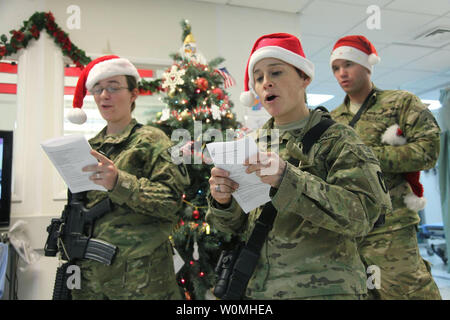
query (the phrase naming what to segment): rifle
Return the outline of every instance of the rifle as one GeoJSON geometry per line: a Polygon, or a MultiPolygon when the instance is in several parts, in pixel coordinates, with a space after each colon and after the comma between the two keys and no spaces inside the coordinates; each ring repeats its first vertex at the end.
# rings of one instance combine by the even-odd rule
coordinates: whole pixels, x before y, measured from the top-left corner
{"type": "Polygon", "coordinates": [[[72,193],[68,190],[68,202],[65,206],[60,219],[51,219],[51,224],[47,227],[48,237],[44,248],[45,256],[55,256],[60,251],[61,259],[69,262],[58,268],[55,283],[53,298],[54,300],[65,299],[69,299],[70,290],[65,290],[66,282],[68,277],[66,273],[67,267],[79,259],[91,259],[107,265],[111,264],[116,253],[117,247],[107,242],[97,239],[92,238],[93,228],[96,219],[100,218],[106,213],[111,211],[111,201],[106,198],[88,210],[84,205],[86,192],[76,193],[72,193]]]}

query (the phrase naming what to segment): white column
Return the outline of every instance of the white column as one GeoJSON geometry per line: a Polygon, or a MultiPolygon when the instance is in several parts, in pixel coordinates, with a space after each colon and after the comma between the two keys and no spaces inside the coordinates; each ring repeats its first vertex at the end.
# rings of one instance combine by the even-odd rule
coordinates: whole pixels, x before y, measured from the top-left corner
{"type": "MultiPolygon", "coordinates": [[[[46,226],[50,223],[51,217],[59,216],[66,201],[61,201],[60,195],[66,193],[66,188],[58,174],[39,145],[41,141],[63,134],[63,111],[64,67],[62,51],[44,31],[38,41],[31,41],[26,49],[22,49],[19,54],[18,61],[17,119],[14,132],[13,175],[11,221],[12,225],[19,219],[28,223],[26,229],[31,247],[42,254],[40,260],[36,263],[18,271],[19,293],[19,299],[51,299],[56,269],[58,262],[56,257],[43,257],[43,250],[47,236],[46,226]]],[[[25,266],[21,259],[20,265],[25,266]]]]}
{"type": "Polygon", "coordinates": [[[57,173],[40,147],[40,141],[63,134],[63,87],[64,71],[63,58],[61,50],[46,33],[42,32],[39,40],[31,42],[28,47],[20,52],[18,62],[18,88],[17,92],[18,110],[14,139],[13,170],[13,189],[12,218],[18,218],[28,216],[55,215],[62,207],[63,203],[55,201],[55,185],[58,181],[55,177],[57,173]]]}

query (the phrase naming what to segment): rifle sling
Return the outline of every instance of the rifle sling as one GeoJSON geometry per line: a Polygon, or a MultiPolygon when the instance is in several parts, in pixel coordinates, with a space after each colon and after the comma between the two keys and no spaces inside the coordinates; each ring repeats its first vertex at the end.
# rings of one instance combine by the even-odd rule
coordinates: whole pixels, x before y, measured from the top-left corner
{"type": "Polygon", "coordinates": [[[373,88],[365,99],[358,111],[349,123],[349,127],[350,125],[353,129],[358,120],[359,120],[363,112],[368,108],[369,102],[375,91],[375,88],[373,88]]]}
{"type": "MultiPolygon", "coordinates": [[[[357,122],[360,118],[363,112],[369,108],[369,103],[373,95],[376,91],[376,90],[377,89],[373,88],[366,98],[358,111],[349,123],[349,124],[353,129],[357,122]]],[[[384,215],[380,215],[374,225],[374,228],[383,226],[385,223],[385,215],[383,214],[384,215]]]]}

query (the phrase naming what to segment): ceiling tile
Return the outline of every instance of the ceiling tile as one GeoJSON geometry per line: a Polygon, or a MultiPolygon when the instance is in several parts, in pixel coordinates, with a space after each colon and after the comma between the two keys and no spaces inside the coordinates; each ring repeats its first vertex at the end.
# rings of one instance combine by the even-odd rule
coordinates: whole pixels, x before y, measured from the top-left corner
{"type": "Polygon", "coordinates": [[[382,10],[380,20],[381,18],[381,29],[369,30],[366,24],[366,20],[360,23],[354,28],[349,31],[348,34],[360,34],[366,36],[369,40],[382,43],[391,42],[409,42],[417,33],[421,26],[425,25],[431,22],[435,19],[435,16],[429,15],[424,15],[388,10],[382,10]]]}
{"type": "Polygon", "coordinates": [[[222,4],[226,4],[230,1],[228,0],[192,0],[190,1],[206,2],[211,3],[222,4]]]}
{"type": "Polygon", "coordinates": [[[415,88],[414,92],[415,90],[418,94],[422,92],[426,92],[437,87],[444,87],[449,85],[450,84],[450,80],[449,78],[444,76],[433,75],[431,76],[420,79],[417,79],[417,81],[409,81],[405,83],[404,82],[401,86],[407,88],[405,87],[415,88]]]}
{"type": "Polygon", "coordinates": [[[411,63],[405,66],[406,68],[440,72],[450,67],[450,53],[447,51],[437,51],[432,53],[428,54],[417,60],[412,61],[411,63]]]}
{"type": "MultiPolygon", "coordinates": [[[[381,7],[385,6],[387,4],[393,0],[360,0],[356,1],[352,0],[336,0],[332,2],[339,3],[343,3],[357,5],[361,6],[365,6],[367,7],[371,5],[377,5],[381,7]]],[[[324,0],[317,0],[320,1],[324,1],[324,0]]],[[[330,0],[326,0],[325,1],[329,1],[330,0]]]]}
{"type": "Polygon", "coordinates": [[[394,44],[384,48],[380,50],[377,50],[381,59],[380,64],[378,65],[385,67],[400,67],[405,65],[412,61],[431,53],[436,49],[405,45],[394,44]]]}
{"type": "Polygon", "coordinates": [[[227,2],[231,5],[240,6],[270,10],[288,12],[293,13],[297,13],[309,2],[305,0],[301,1],[295,0],[279,0],[275,1],[271,0],[257,0],[259,1],[251,0],[231,0],[227,2]]]}
{"type": "Polygon", "coordinates": [[[318,35],[332,37],[338,37],[352,28],[367,17],[364,7],[347,4],[324,1],[314,1],[311,5],[307,6],[300,14],[300,22],[301,32],[313,35],[318,35]],[[352,17],[352,19],[343,19],[342,15],[338,12],[345,12],[346,15],[352,17]]]}
{"type": "MultiPolygon", "coordinates": [[[[411,82],[415,80],[419,81],[420,80],[428,78],[434,74],[431,72],[401,69],[397,69],[390,73],[376,78],[374,82],[377,86],[383,89],[399,89],[402,85],[406,85],[411,82]]],[[[431,88],[427,83],[427,87],[423,86],[423,88],[431,88]]]]}
{"type": "Polygon", "coordinates": [[[325,47],[331,47],[337,39],[337,38],[317,36],[302,33],[299,38],[301,42],[303,49],[305,53],[308,58],[312,57],[315,53],[321,50],[325,47]]]}
{"type": "Polygon", "coordinates": [[[446,12],[450,11],[450,4],[449,0],[432,0],[432,6],[431,1],[415,0],[396,0],[386,6],[387,9],[391,9],[396,10],[407,12],[413,12],[423,14],[430,14],[439,16],[446,12]]]}

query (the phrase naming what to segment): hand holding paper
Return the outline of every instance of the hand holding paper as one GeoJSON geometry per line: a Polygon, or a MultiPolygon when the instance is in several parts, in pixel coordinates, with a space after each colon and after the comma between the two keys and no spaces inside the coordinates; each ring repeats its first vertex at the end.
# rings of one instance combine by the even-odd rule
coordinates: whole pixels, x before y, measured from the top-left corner
{"type": "Polygon", "coordinates": [[[90,172],[83,172],[82,168],[89,165],[97,165],[97,159],[90,154],[91,148],[85,137],[81,135],[70,135],[47,140],[41,143],[43,149],[65,182],[72,193],[76,193],[85,191],[94,190],[107,191],[106,188],[89,180],[90,172]]]}
{"type": "MultiPolygon", "coordinates": [[[[258,176],[254,173],[248,174],[244,165],[245,160],[259,152],[256,144],[253,139],[248,137],[239,140],[227,142],[215,142],[207,144],[208,151],[216,167],[229,172],[228,178],[234,181],[239,187],[232,195],[236,200],[240,206],[246,213],[272,200],[269,198],[270,185],[262,182],[258,176]]],[[[219,182],[219,188],[223,188],[219,182]]]]}
{"type": "Polygon", "coordinates": [[[91,150],[90,153],[93,156],[98,160],[98,163],[86,166],[87,167],[82,168],[82,172],[89,172],[94,173],[89,178],[95,183],[104,187],[108,190],[112,190],[117,182],[118,175],[118,171],[115,166],[113,162],[105,156],[94,150],[91,150]]]}
{"type": "Polygon", "coordinates": [[[260,152],[246,160],[244,164],[247,168],[246,173],[254,173],[260,178],[262,182],[270,185],[275,188],[278,188],[279,186],[286,167],[286,163],[283,159],[279,157],[277,153],[273,152],[260,152]]]}

